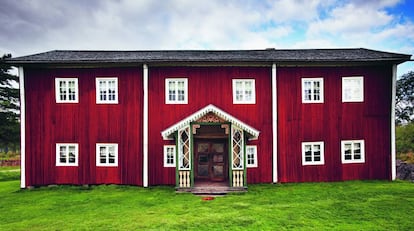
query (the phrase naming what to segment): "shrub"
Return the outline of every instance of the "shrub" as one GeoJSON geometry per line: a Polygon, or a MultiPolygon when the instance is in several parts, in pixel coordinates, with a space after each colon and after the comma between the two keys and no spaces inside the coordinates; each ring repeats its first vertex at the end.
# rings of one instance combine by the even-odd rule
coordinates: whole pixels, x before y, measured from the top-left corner
{"type": "Polygon", "coordinates": [[[396,146],[398,155],[403,154],[407,154],[411,153],[411,157],[414,151],[414,123],[410,123],[410,124],[399,126],[396,129],[396,146]]]}

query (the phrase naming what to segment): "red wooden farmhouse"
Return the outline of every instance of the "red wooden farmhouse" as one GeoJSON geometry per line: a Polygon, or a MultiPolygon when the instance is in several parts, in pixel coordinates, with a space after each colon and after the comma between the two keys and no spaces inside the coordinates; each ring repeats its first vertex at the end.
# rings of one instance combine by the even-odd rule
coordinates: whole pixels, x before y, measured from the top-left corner
{"type": "Polygon", "coordinates": [[[395,180],[395,145],[394,110],[397,65],[410,59],[410,55],[391,53],[366,49],[327,49],[283,50],[268,49],[262,50],[200,51],[53,51],[11,59],[9,63],[19,67],[21,94],[21,187],[55,184],[121,184],[142,186],[161,185],[174,185],[178,188],[191,188],[198,182],[224,182],[230,187],[238,188],[257,183],[332,181],[371,179],[395,180]]]}

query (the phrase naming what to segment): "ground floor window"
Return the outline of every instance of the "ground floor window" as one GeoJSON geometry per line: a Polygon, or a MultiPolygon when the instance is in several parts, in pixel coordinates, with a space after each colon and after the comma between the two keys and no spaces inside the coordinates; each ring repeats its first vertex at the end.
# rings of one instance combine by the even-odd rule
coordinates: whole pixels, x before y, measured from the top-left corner
{"type": "Polygon", "coordinates": [[[303,142],[302,145],[302,165],[323,165],[324,163],[324,142],[303,142]]]}
{"type": "Polygon", "coordinates": [[[247,145],[246,148],[246,159],[247,163],[246,167],[250,168],[252,167],[256,167],[258,166],[257,159],[257,146],[253,145],[247,145]]]}
{"type": "Polygon", "coordinates": [[[365,162],[364,157],[364,140],[348,140],[344,141],[341,141],[341,149],[342,163],[363,163],[365,162]]]}
{"type": "Polygon", "coordinates": [[[164,145],[164,167],[175,167],[175,156],[176,152],[175,145],[164,145]]]}
{"type": "Polygon", "coordinates": [[[96,144],[96,165],[99,166],[118,166],[118,144],[105,144],[99,143],[101,144],[96,144]]]}
{"type": "Polygon", "coordinates": [[[78,144],[76,143],[57,143],[56,146],[56,166],[78,166],[78,144]]]}

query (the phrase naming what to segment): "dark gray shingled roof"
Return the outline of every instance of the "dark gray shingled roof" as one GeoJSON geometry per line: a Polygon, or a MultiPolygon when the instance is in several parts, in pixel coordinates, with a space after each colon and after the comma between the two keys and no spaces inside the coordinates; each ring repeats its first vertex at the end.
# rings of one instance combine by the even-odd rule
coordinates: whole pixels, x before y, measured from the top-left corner
{"type": "Polygon", "coordinates": [[[76,64],[121,63],[153,63],[176,62],[263,62],[292,63],[333,62],[380,62],[401,63],[410,60],[411,55],[402,54],[379,51],[361,48],[356,48],[352,49],[296,49],[282,50],[276,49],[254,50],[185,50],[123,51],[103,51],[81,50],[57,50],[31,55],[19,57],[8,60],[8,62],[14,65],[37,64],[76,64]]]}

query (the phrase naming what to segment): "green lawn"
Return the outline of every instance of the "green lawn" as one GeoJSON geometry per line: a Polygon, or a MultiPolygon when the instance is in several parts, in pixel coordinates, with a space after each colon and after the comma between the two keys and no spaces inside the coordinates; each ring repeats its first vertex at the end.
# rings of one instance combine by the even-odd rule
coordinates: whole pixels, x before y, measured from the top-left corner
{"type": "Polygon", "coordinates": [[[18,172],[0,168],[0,230],[170,230],[286,230],[291,229],[312,230],[414,230],[414,184],[407,182],[366,181],[360,182],[287,184],[269,185],[250,185],[248,193],[229,195],[205,202],[200,197],[189,194],[176,194],[172,187],[154,187],[146,189],[132,186],[94,186],[89,188],[70,186],[46,187],[30,190],[19,190],[18,172]]]}

